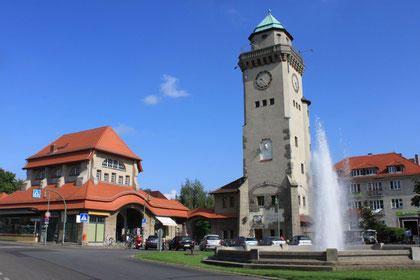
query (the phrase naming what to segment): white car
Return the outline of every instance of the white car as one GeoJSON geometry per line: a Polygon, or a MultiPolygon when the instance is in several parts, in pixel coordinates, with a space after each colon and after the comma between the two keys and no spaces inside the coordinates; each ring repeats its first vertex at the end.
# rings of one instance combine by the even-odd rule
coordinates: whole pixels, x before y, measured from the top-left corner
{"type": "Polygon", "coordinates": [[[293,236],[292,240],[290,241],[289,245],[312,245],[312,242],[310,238],[306,236],[293,236]]]}
{"type": "Polygon", "coordinates": [[[222,241],[219,236],[214,234],[210,234],[205,236],[199,246],[199,247],[201,251],[206,250],[214,250],[218,247],[222,246],[222,241]]]}

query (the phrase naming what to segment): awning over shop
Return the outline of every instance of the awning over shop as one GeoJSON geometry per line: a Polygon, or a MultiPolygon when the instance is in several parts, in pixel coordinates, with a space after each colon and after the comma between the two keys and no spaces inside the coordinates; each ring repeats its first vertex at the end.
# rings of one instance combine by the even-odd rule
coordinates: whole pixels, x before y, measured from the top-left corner
{"type": "Polygon", "coordinates": [[[172,219],[168,217],[162,217],[156,216],[156,218],[163,224],[161,225],[168,226],[177,226],[177,223],[172,219]]]}

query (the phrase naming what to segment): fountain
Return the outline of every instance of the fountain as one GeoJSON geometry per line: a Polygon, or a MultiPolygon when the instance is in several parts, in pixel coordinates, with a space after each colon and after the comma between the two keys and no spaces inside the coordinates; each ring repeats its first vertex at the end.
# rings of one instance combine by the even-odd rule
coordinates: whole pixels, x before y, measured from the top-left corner
{"type": "Polygon", "coordinates": [[[313,154],[313,179],[314,185],[313,189],[315,198],[314,203],[314,212],[315,232],[314,249],[319,250],[324,250],[328,248],[336,248],[339,250],[344,250],[344,231],[343,218],[346,209],[345,188],[340,185],[335,171],[333,165],[324,128],[318,119],[316,122],[316,142],[317,146],[313,154]]]}

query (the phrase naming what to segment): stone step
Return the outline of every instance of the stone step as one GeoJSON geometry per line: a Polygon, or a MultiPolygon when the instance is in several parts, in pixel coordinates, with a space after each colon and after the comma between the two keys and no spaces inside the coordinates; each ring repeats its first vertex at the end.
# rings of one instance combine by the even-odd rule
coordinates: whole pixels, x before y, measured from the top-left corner
{"type": "Polygon", "coordinates": [[[294,259],[262,259],[258,260],[252,261],[252,263],[259,264],[289,264],[308,265],[324,265],[322,266],[328,265],[332,265],[335,263],[319,260],[312,260],[294,259]]]}

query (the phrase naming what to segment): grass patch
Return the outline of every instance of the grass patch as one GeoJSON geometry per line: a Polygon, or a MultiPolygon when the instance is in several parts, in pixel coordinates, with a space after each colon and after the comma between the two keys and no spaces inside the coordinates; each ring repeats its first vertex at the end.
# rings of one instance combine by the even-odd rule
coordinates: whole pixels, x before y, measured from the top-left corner
{"type": "Polygon", "coordinates": [[[159,261],[169,263],[181,264],[196,267],[209,268],[223,271],[227,271],[251,274],[256,275],[282,278],[294,280],[330,280],[334,279],[351,280],[361,279],[362,280],[411,280],[411,279],[416,280],[420,279],[420,270],[380,271],[348,271],[326,272],[316,272],[296,271],[282,270],[260,269],[252,269],[236,268],[216,266],[202,263],[201,261],[204,257],[213,255],[213,252],[195,252],[201,255],[195,256],[186,256],[184,251],[180,252],[172,251],[168,251],[164,252],[153,252],[135,255],[135,258],[159,261]]]}

